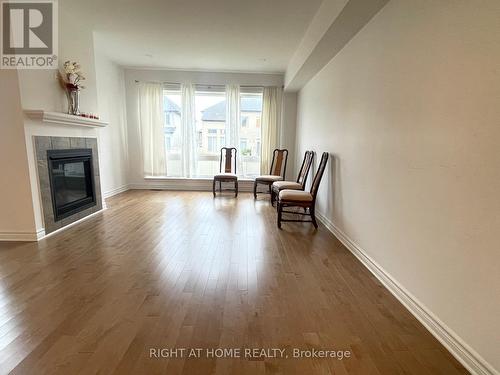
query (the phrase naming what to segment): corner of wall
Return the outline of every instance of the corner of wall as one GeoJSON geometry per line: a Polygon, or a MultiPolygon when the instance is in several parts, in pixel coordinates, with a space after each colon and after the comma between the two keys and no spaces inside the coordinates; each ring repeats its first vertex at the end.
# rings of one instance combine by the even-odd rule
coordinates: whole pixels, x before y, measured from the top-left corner
{"type": "Polygon", "coordinates": [[[24,131],[24,122],[17,70],[0,70],[0,115],[0,169],[2,173],[2,179],[0,186],[0,238],[30,237],[35,234],[34,210],[31,197],[31,191],[24,131]]]}

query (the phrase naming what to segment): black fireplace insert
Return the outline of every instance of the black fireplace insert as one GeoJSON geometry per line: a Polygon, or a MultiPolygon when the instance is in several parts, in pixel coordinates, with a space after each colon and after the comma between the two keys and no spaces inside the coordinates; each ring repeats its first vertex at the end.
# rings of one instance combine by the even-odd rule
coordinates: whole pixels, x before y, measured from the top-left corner
{"type": "Polygon", "coordinates": [[[96,201],[92,155],[92,149],[66,149],[62,150],[47,150],[49,175],[53,208],[54,212],[55,221],[58,221],[95,205],[96,201]]]}

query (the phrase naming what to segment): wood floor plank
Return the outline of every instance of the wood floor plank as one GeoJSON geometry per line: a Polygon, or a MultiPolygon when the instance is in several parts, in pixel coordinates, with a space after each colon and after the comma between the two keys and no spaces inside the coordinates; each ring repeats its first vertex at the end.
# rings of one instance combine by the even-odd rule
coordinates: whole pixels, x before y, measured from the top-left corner
{"type": "Polygon", "coordinates": [[[255,200],[250,194],[214,197],[208,192],[128,191],[108,200],[107,210],[77,225],[37,243],[0,243],[0,374],[313,374],[436,374],[451,375],[468,373],[334,236],[322,226],[317,230],[308,224],[286,223],[281,231],[276,228],[276,214],[264,195],[255,200]],[[205,351],[218,348],[284,348],[286,357],[222,358],[207,356],[205,351]],[[350,350],[350,358],[293,358],[293,348],[304,350],[350,350]],[[200,358],[153,356],[151,349],[199,348],[202,352],[200,358]]]}

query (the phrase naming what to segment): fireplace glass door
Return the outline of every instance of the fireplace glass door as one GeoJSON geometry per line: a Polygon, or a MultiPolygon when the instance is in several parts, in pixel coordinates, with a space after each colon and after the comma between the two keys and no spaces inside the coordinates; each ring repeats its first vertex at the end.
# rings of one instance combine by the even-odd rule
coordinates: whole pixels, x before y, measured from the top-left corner
{"type": "Polygon", "coordinates": [[[90,207],[96,205],[92,163],[92,153],[91,149],[71,149],[69,150],[52,150],[48,151],[49,168],[49,173],[51,185],[52,201],[54,210],[55,220],[57,221],[90,207]]]}

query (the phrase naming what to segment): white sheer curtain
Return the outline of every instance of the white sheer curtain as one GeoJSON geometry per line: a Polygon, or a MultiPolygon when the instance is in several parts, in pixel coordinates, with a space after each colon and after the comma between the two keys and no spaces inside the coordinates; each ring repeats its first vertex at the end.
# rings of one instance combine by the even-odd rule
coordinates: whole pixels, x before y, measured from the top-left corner
{"type": "Polygon", "coordinates": [[[283,96],[283,89],[280,87],[264,87],[263,94],[262,117],[262,127],[261,132],[262,140],[261,163],[261,174],[268,174],[270,170],[272,159],[272,151],[279,146],[279,137],[281,125],[282,104],[283,96]]]}
{"type": "Polygon", "coordinates": [[[183,177],[194,177],[197,173],[197,158],[196,135],[196,124],[195,101],[195,86],[190,83],[183,83],[181,86],[181,139],[182,145],[181,150],[181,172],[183,177]]]}
{"type": "Polygon", "coordinates": [[[232,147],[239,148],[239,138],[240,116],[240,85],[230,84],[226,86],[226,129],[228,129],[229,136],[228,138],[226,134],[226,145],[232,147]]]}
{"type": "Polygon", "coordinates": [[[139,114],[144,174],[146,176],[166,176],[167,172],[166,167],[166,157],[164,136],[163,109],[163,86],[159,83],[149,83],[145,82],[139,84],[139,114]]]}

